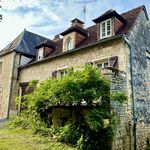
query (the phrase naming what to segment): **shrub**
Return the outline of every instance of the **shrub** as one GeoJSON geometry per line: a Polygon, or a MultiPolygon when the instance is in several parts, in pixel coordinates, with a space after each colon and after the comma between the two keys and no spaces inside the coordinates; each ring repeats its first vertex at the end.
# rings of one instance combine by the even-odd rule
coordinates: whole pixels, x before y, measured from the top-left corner
{"type": "Polygon", "coordinates": [[[77,143],[77,142],[81,136],[81,134],[82,134],[79,126],[74,123],[75,124],[70,124],[66,125],[60,129],[60,132],[58,138],[59,141],[67,143],[74,145],[78,144],[77,143]]]}
{"type": "Polygon", "coordinates": [[[32,129],[35,133],[39,133],[46,136],[51,136],[57,139],[62,142],[68,143],[73,145],[77,145],[78,150],[92,150],[90,149],[99,150],[99,149],[104,150],[110,149],[111,145],[115,132],[115,127],[117,123],[114,118],[115,114],[112,114],[113,111],[110,111],[110,103],[111,99],[114,101],[119,101],[121,103],[127,99],[124,93],[110,93],[109,82],[105,78],[100,75],[99,70],[88,66],[87,67],[78,69],[76,72],[71,71],[63,78],[58,78],[54,79],[50,78],[42,82],[35,90],[32,94],[25,95],[24,98],[27,99],[28,108],[26,112],[21,114],[13,120],[12,119],[12,124],[14,127],[19,126],[32,129]],[[51,106],[57,106],[55,105],[64,106],[78,106],[82,107],[83,104],[92,108],[95,107],[95,109],[93,109],[85,116],[81,116],[84,115],[80,113],[79,107],[77,107],[76,114],[76,118],[75,123],[69,124],[63,127],[59,128],[53,128],[49,121],[49,115],[51,106]],[[104,119],[109,119],[108,125],[104,126],[104,119]]]}

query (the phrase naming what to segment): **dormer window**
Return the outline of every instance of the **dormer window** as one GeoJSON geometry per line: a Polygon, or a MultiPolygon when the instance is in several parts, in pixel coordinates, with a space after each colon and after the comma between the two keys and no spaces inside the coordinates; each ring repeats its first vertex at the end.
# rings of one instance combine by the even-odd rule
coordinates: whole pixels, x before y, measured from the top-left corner
{"type": "Polygon", "coordinates": [[[66,50],[70,50],[73,49],[73,45],[72,40],[70,37],[67,42],[66,48],[68,49],[66,50]]]}
{"type": "Polygon", "coordinates": [[[38,54],[38,60],[44,59],[43,58],[43,47],[41,47],[40,49],[39,47],[38,54]]]}
{"type": "Polygon", "coordinates": [[[83,40],[85,40],[88,35],[88,31],[85,29],[84,28],[84,22],[80,21],[79,19],[75,18],[75,19],[71,21],[71,25],[68,29],[61,33],[59,34],[63,36],[63,49],[62,51],[64,52],[69,50],[74,49],[77,47],[78,47],[79,44],[83,42],[83,40]]]}
{"type": "Polygon", "coordinates": [[[100,38],[104,38],[108,37],[112,35],[112,23],[111,19],[109,19],[100,23],[100,38]]]}
{"type": "Polygon", "coordinates": [[[116,12],[115,10],[110,10],[106,12],[97,18],[93,20],[97,25],[98,26],[97,31],[99,33],[97,37],[99,40],[99,38],[101,39],[109,37],[114,35],[121,30],[126,23],[126,21],[124,17],[116,12]]]}
{"type": "Polygon", "coordinates": [[[52,52],[56,50],[57,45],[54,41],[50,40],[46,40],[44,41],[35,47],[37,49],[36,58],[38,60],[44,59],[45,58],[51,55],[52,52]]]}

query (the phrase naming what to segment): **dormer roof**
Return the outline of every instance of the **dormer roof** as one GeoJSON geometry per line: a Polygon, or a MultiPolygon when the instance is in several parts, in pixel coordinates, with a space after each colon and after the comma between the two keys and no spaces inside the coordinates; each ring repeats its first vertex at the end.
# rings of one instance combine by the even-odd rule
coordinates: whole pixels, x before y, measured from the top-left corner
{"type": "Polygon", "coordinates": [[[55,43],[51,40],[45,40],[45,41],[34,47],[37,49],[42,48],[40,47],[46,46],[50,48],[56,48],[57,44],[55,43]]]}
{"type": "Polygon", "coordinates": [[[76,32],[82,34],[82,35],[87,36],[88,33],[87,30],[86,30],[83,28],[79,26],[71,26],[71,27],[64,31],[65,32],[60,33],[60,35],[65,36],[65,35],[75,31],[76,32]]]}
{"type": "Polygon", "coordinates": [[[110,10],[107,11],[103,14],[97,18],[93,20],[93,22],[98,23],[104,21],[113,17],[115,17],[123,23],[123,24],[126,23],[126,19],[115,11],[115,10],[110,9],[110,10]]]}

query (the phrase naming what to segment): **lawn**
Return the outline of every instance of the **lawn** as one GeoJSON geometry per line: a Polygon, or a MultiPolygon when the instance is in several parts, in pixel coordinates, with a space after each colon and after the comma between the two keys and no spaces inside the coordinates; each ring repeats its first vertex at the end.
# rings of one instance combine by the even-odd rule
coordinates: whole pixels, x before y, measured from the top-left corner
{"type": "Polygon", "coordinates": [[[50,138],[48,138],[37,135],[32,134],[32,132],[28,130],[19,129],[15,129],[15,130],[5,128],[1,128],[0,131],[0,150],[74,150],[76,149],[69,146],[55,141],[50,138]]]}

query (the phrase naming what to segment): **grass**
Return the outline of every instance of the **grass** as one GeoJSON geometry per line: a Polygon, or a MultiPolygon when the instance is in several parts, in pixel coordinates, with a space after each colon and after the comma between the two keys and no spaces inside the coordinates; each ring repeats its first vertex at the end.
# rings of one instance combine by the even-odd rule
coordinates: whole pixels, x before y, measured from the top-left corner
{"type": "Polygon", "coordinates": [[[32,134],[32,132],[28,130],[19,129],[11,130],[13,129],[3,128],[1,129],[0,130],[0,150],[74,150],[76,149],[69,146],[55,141],[51,138],[48,137],[48,138],[40,136],[41,135],[36,135],[32,134]]]}

